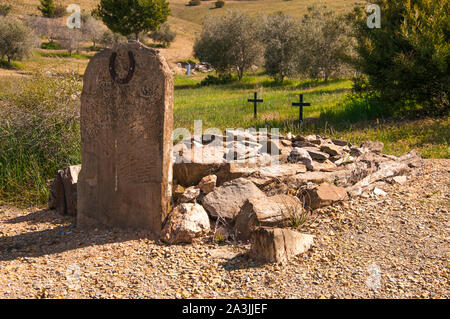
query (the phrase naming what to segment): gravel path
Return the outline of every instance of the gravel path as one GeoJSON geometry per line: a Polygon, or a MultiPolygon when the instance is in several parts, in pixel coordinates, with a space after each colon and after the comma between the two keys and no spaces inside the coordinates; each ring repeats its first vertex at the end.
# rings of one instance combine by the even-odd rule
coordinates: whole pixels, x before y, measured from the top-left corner
{"type": "Polygon", "coordinates": [[[309,219],[304,231],[316,235],[316,242],[310,251],[285,265],[257,265],[247,258],[245,253],[249,246],[218,245],[211,242],[169,246],[150,240],[145,232],[131,234],[123,231],[92,230],[87,233],[76,229],[72,218],[59,216],[54,211],[28,210],[0,207],[0,298],[264,298],[449,298],[450,251],[449,247],[450,160],[425,160],[425,167],[417,169],[405,185],[386,185],[382,187],[388,196],[371,195],[349,201],[340,205],[323,209],[309,219]]]}

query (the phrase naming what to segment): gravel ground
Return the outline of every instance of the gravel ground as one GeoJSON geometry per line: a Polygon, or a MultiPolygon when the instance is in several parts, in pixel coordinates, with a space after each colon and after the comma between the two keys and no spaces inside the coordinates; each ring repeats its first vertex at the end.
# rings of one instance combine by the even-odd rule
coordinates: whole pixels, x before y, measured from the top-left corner
{"type": "Polygon", "coordinates": [[[316,235],[316,242],[310,251],[286,264],[259,265],[249,260],[245,253],[250,245],[219,245],[207,240],[190,245],[168,246],[149,239],[148,234],[115,230],[92,230],[88,232],[76,229],[72,218],[59,216],[55,212],[33,209],[23,210],[0,206],[0,298],[450,298],[449,279],[449,246],[450,160],[425,160],[425,167],[416,169],[406,185],[385,185],[381,187],[388,196],[377,196],[373,194],[320,210],[309,219],[304,232],[316,235]]]}

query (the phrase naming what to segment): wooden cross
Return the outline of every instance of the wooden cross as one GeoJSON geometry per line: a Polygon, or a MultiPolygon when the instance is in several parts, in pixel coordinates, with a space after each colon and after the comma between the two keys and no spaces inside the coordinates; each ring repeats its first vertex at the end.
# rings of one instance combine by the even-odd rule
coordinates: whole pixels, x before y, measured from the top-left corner
{"type": "Polygon", "coordinates": [[[299,121],[303,121],[303,106],[308,106],[312,105],[309,103],[304,103],[303,100],[303,94],[300,94],[299,99],[299,103],[292,103],[292,106],[298,106],[299,108],[299,121]]]}
{"type": "Polygon", "coordinates": [[[263,101],[263,99],[257,99],[257,92],[254,92],[254,99],[248,99],[248,102],[253,102],[254,104],[254,117],[256,120],[257,116],[257,103],[262,103],[263,101]]]}

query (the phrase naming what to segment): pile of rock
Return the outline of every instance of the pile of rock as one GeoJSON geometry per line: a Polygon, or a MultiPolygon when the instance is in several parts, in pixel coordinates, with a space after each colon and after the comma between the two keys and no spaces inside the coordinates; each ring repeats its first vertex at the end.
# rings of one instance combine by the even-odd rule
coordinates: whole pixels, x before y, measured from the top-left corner
{"type": "MultiPolygon", "coordinates": [[[[264,134],[259,132],[227,131],[227,135],[211,135],[195,136],[176,144],[174,150],[172,204],[174,208],[165,221],[161,235],[162,240],[171,244],[191,242],[198,238],[220,235],[223,240],[230,239],[252,242],[251,255],[256,259],[271,262],[282,262],[309,249],[313,243],[313,236],[300,233],[292,228],[304,217],[306,212],[345,200],[350,196],[358,196],[374,191],[381,195],[383,183],[404,183],[407,179],[406,175],[410,168],[421,165],[421,159],[414,151],[401,157],[382,154],[383,144],[379,142],[364,142],[359,147],[340,140],[328,139],[317,135],[303,136],[264,134]]],[[[57,209],[62,213],[74,214],[73,203],[77,201],[73,186],[76,181],[75,173],[80,170],[74,167],[59,171],[52,185],[52,207],[66,207],[57,209]]]]}

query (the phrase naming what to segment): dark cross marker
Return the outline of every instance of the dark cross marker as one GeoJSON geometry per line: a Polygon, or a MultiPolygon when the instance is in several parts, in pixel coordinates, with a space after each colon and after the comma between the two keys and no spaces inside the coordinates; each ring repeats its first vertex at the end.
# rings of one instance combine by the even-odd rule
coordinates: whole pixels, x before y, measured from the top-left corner
{"type": "Polygon", "coordinates": [[[257,99],[257,92],[254,92],[254,99],[248,99],[248,102],[253,102],[254,104],[254,117],[256,120],[257,116],[257,103],[262,103],[263,101],[263,99],[257,99]]]}
{"type": "Polygon", "coordinates": [[[303,100],[303,94],[300,94],[299,99],[299,103],[292,103],[292,106],[298,106],[299,108],[299,121],[303,121],[303,106],[308,106],[312,105],[309,103],[304,103],[303,100]]]}

